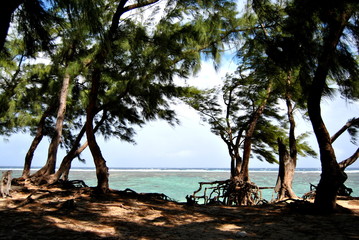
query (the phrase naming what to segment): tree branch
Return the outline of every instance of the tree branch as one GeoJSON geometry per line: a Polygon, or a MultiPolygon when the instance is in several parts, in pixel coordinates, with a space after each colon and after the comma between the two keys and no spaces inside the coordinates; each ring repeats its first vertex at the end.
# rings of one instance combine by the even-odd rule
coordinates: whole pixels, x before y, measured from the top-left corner
{"type": "Polygon", "coordinates": [[[129,0],[121,0],[112,19],[112,21],[110,29],[110,34],[114,34],[118,26],[120,18],[123,14],[129,11],[139,8],[154,4],[155,3],[159,1],[160,0],[149,0],[145,2],[139,2],[135,4],[131,4],[131,5],[125,7],[125,6],[128,1],[129,0]]]}
{"type": "Polygon", "coordinates": [[[124,8],[125,12],[130,11],[134,9],[135,9],[151,5],[155,3],[161,1],[159,0],[149,0],[145,2],[138,2],[138,3],[127,6],[124,8]]]}
{"type": "Polygon", "coordinates": [[[344,171],[346,167],[350,166],[352,164],[358,159],[359,155],[359,147],[354,154],[345,160],[341,161],[339,164],[340,169],[343,171],[344,171]]]}
{"type": "Polygon", "coordinates": [[[350,120],[340,129],[340,130],[331,137],[331,143],[332,143],[343,133],[349,128],[353,125],[355,124],[359,124],[359,118],[354,118],[350,120]]]}

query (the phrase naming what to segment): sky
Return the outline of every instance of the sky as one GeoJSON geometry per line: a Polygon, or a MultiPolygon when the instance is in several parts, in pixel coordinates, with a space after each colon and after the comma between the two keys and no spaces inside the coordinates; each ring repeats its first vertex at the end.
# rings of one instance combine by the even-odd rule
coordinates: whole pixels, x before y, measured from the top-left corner
{"type": "MultiPolygon", "coordinates": [[[[115,139],[105,141],[102,137],[98,137],[98,141],[109,168],[230,168],[230,160],[226,146],[222,140],[211,132],[208,124],[202,122],[197,112],[183,104],[175,106],[181,124],[174,127],[163,121],[150,122],[142,128],[137,128],[136,145],[131,144],[115,139]]],[[[322,103],[322,114],[331,136],[346,123],[348,119],[359,116],[359,103],[350,104],[339,97],[335,99],[324,99],[322,103]]],[[[0,166],[23,166],[24,158],[32,140],[30,136],[23,134],[17,134],[0,142],[0,166]]],[[[195,76],[185,82],[201,88],[218,85],[227,72],[235,69],[235,65],[231,58],[226,58],[219,71],[215,71],[211,62],[203,62],[201,71],[195,76]]],[[[352,155],[357,147],[350,142],[349,135],[345,133],[333,144],[338,161],[342,160],[352,155]]],[[[48,139],[44,139],[35,154],[32,166],[43,166],[47,157],[48,139]]],[[[320,159],[298,157],[297,168],[320,168],[320,159]]],[[[88,148],[81,156],[87,161],[83,164],[76,159],[73,163],[73,167],[94,167],[93,161],[88,148]]],[[[311,123],[303,120],[298,113],[296,119],[298,126],[296,134],[311,130],[311,123]]],[[[277,164],[271,164],[251,158],[250,168],[277,168],[277,164]]],[[[314,134],[307,141],[316,150],[318,149],[314,134]]],[[[62,159],[65,152],[61,150],[58,155],[58,164],[62,159]]],[[[359,161],[351,166],[359,169],[359,161]]]]}

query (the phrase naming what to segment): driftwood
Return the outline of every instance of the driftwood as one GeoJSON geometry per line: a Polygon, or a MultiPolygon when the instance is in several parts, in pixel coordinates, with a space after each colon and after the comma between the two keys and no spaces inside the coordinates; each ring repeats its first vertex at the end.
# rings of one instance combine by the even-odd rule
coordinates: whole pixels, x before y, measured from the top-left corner
{"type": "Polygon", "coordinates": [[[230,180],[219,181],[205,182],[199,182],[200,187],[190,196],[186,196],[187,202],[188,205],[198,204],[199,200],[203,199],[203,204],[206,205],[255,205],[267,202],[262,198],[261,189],[273,189],[273,187],[258,187],[253,182],[238,181],[230,180]],[[203,190],[203,195],[196,195],[202,193],[203,190]]]}
{"type": "Polygon", "coordinates": [[[11,197],[10,193],[11,187],[11,183],[12,179],[11,176],[12,172],[11,170],[7,170],[9,171],[2,172],[2,174],[0,186],[0,191],[3,198],[7,197],[11,197]]]}

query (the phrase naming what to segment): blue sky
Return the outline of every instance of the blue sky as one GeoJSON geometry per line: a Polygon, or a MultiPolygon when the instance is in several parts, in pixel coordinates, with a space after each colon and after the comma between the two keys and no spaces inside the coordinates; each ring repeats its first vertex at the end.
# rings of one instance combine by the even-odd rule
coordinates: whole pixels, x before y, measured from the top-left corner
{"type": "MultiPolygon", "coordinates": [[[[97,138],[103,153],[109,167],[140,168],[229,168],[229,159],[227,149],[221,139],[210,132],[209,126],[201,121],[197,113],[186,105],[178,105],[176,107],[181,124],[175,127],[170,126],[164,121],[150,122],[141,129],[138,129],[136,138],[137,144],[133,145],[114,139],[105,141],[101,138],[97,138]]],[[[322,114],[330,133],[334,134],[350,118],[359,116],[359,103],[349,104],[339,97],[334,100],[328,99],[323,100],[322,107],[322,114]]],[[[0,143],[0,166],[23,166],[24,158],[32,140],[30,136],[22,134],[17,134],[0,143]]],[[[202,88],[219,84],[221,79],[227,71],[234,69],[234,64],[229,57],[217,73],[210,62],[205,62],[202,66],[202,71],[196,76],[186,82],[202,88]]],[[[349,135],[345,133],[333,144],[335,149],[338,161],[346,158],[353,154],[357,147],[350,142],[349,135]]],[[[42,166],[46,161],[49,139],[44,139],[34,157],[33,166],[42,166]]],[[[303,158],[299,157],[297,167],[309,167],[320,168],[320,159],[303,158]]],[[[83,154],[86,164],[74,160],[73,166],[80,167],[94,167],[91,155],[87,148],[83,154]]],[[[301,116],[297,116],[298,125],[297,132],[311,131],[311,123],[301,120],[301,116]]],[[[253,159],[250,164],[251,168],[266,167],[277,167],[277,166],[253,159]]],[[[317,144],[313,134],[308,141],[314,149],[317,149],[317,144]]],[[[65,151],[59,151],[58,162],[62,160],[65,151]]],[[[359,168],[359,161],[352,166],[359,168]]]]}

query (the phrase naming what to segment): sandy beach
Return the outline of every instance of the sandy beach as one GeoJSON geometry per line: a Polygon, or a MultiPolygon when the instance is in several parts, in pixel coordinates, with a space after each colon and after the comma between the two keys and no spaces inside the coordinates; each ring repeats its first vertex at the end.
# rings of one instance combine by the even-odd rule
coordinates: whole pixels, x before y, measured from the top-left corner
{"type": "Polygon", "coordinates": [[[54,188],[35,188],[12,192],[12,198],[0,199],[1,228],[0,233],[0,239],[128,239],[282,239],[359,239],[359,200],[355,198],[338,199],[340,207],[338,213],[323,216],[310,214],[298,209],[298,204],[279,203],[252,207],[193,206],[162,200],[158,194],[148,195],[142,195],[131,192],[124,192],[114,191],[104,198],[93,194],[93,190],[89,188],[62,189],[53,187],[54,188]]]}

